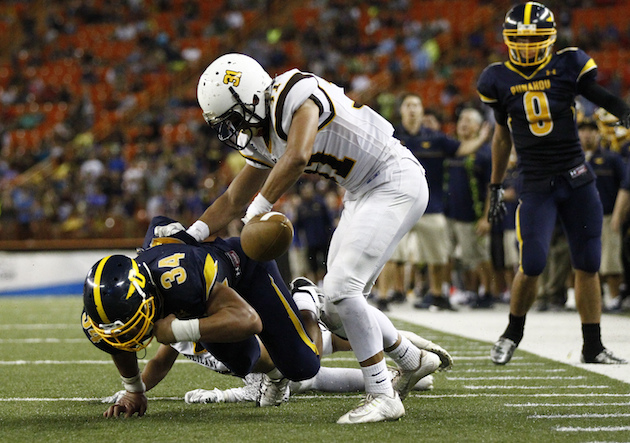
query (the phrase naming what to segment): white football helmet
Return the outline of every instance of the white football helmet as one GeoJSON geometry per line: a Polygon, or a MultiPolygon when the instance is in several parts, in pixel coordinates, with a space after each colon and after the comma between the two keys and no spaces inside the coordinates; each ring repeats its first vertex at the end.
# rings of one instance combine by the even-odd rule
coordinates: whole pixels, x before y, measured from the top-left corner
{"type": "Polygon", "coordinates": [[[256,60],[244,54],[230,53],[218,58],[208,66],[201,76],[197,87],[197,98],[205,119],[217,132],[219,139],[230,147],[240,150],[248,146],[256,128],[261,128],[267,124],[269,95],[269,88],[272,83],[271,77],[256,60]],[[244,133],[246,137],[238,137],[244,133]]]}

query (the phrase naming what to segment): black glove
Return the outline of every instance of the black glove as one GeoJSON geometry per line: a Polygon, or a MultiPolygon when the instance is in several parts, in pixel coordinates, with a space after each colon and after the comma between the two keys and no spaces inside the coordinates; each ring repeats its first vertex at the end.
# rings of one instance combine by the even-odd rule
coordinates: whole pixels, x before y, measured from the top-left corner
{"type": "Polygon", "coordinates": [[[620,119],[620,124],[624,126],[625,128],[630,129],[630,111],[628,112],[626,112],[620,119]]]}
{"type": "Polygon", "coordinates": [[[488,216],[488,221],[493,225],[497,224],[502,221],[507,212],[506,206],[503,200],[504,190],[501,184],[489,184],[490,198],[490,202],[488,216]]]}

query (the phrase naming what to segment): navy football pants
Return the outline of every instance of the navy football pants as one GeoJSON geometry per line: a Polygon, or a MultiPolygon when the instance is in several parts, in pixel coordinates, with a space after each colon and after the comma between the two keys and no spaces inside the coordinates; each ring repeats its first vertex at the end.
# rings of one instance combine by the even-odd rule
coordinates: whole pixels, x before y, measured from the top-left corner
{"type": "Polygon", "coordinates": [[[544,269],[551,239],[557,216],[561,222],[569,243],[572,263],[575,269],[593,273],[598,272],[601,258],[601,236],[603,213],[601,201],[594,181],[574,189],[563,177],[557,177],[549,193],[527,192],[522,193],[517,211],[517,232],[521,254],[520,267],[524,274],[530,276],[540,275],[544,269]]]}

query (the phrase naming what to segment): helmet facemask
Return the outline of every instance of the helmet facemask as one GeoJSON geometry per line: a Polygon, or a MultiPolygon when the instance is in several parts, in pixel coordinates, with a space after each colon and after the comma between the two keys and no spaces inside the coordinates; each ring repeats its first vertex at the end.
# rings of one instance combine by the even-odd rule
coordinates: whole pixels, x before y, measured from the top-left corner
{"type": "MultiPolygon", "coordinates": [[[[540,65],[551,53],[552,47],[556,40],[556,29],[550,29],[536,30],[536,25],[529,25],[535,27],[533,32],[523,32],[519,30],[503,30],[504,41],[509,50],[509,55],[511,62],[517,65],[529,67],[540,65]]],[[[519,25],[524,27],[528,25],[519,25]]]]}
{"type": "MultiPolygon", "coordinates": [[[[229,86],[229,90],[236,103],[226,112],[222,116],[216,117],[212,117],[212,113],[203,113],[204,120],[217,132],[219,140],[234,149],[241,150],[247,147],[251,141],[252,137],[261,129],[265,127],[268,121],[268,117],[257,114],[256,110],[261,101],[258,95],[252,96],[252,104],[247,104],[242,101],[239,95],[232,86],[229,86]],[[239,144],[239,136],[243,135],[247,138],[239,144]]],[[[266,109],[268,99],[265,97],[263,105],[266,109]]]]}
{"type": "Polygon", "coordinates": [[[145,299],[136,313],[130,320],[125,323],[119,320],[109,324],[95,324],[89,316],[88,318],[96,333],[107,343],[117,349],[132,352],[137,352],[147,347],[153,339],[153,321],[156,311],[155,297],[151,296],[145,299]]]}

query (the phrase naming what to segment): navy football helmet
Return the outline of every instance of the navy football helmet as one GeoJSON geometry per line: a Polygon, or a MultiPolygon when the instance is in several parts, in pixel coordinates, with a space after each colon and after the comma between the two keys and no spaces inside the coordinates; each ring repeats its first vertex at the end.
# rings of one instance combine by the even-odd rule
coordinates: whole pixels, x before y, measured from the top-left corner
{"type": "Polygon", "coordinates": [[[85,280],[83,294],[85,311],[88,317],[88,321],[98,336],[114,348],[125,351],[135,352],[145,348],[153,338],[153,323],[157,313],[160,312],[160,302],[157,292],[150,275],[144,264],[140,266],[136,261],[123,255],[112,255],[99,260],[90,270],[85,280]]]}
{"type": "Polygon", "coordinates": [[[539,65],[550,55],[552,47],[556,40],[556,26],[554,16],[550,9],[540,3],[531,1],[514,7],[506,14],[503,28],[504,41],[509,50],[510,61],[516,65],[530,67],[539,65]]]}

